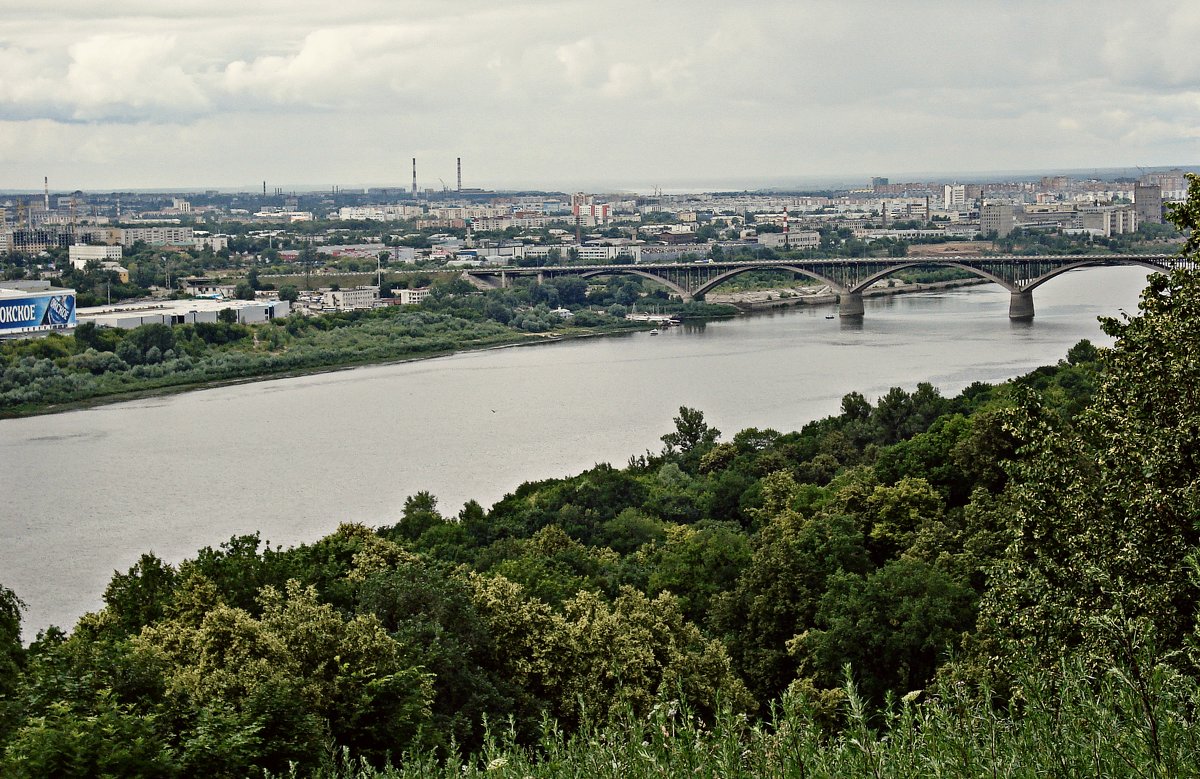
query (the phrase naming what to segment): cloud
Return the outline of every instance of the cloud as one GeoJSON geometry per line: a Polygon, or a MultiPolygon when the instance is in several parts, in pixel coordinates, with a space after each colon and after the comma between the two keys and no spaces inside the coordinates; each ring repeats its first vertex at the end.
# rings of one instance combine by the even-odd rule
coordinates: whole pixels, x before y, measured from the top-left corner
{"type": "Polygon", "coordinates": [[[178,60],[177,39],[169,35],[97,35],[74,44],[69,48],[70,62],[63,80],[63,99],[74,106],[74,118],[82,120],[170,117],[174,118],[202,113],[208,105],[208,100],[195,75],[186,73],[178,60]]]}
{"type": "Polygon", "coordinates": [[[1194,128],[1200,121],[1200,5],[1168,3],[981,1],[955,7],[927,0],[896,4],[772,0],[737,6],[713,1],[576,3],[559,0],[420,2],[416,0],[347,0],[339,4],[230,0],[76,0],[69,10],[30,0],[9,0],[0,23],[0,120],[6,120],[0,163],[21,176],[48,165],[18,149],[46,149],[47,137],[65,144],[47,157],[76,164],[67,175],[108,175],[95,161],[107,153],[147,178],[205,174],[214,185],[264,161],[254,178],[378,180],[414,153],[433,161],[466,155],[478,183],[535,182],[541,177],[650,176],[662,185],[681,175],[763,175],[870,170],[1018,168],[1040,165],[1188,162],[1200,149],[1194,128]],[[122,137],[138,143],[137,155],[120,150],[122,137]]]}

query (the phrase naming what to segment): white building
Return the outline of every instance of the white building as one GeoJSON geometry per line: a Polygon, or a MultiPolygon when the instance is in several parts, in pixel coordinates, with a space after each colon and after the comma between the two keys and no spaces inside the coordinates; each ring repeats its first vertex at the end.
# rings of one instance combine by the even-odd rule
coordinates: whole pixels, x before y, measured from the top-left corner
{"type": "Polygon", "coordinates": [[[403,289],[395,291],[401,305],[409,305],[420,304],[428,297],[430,290],[427,286],[421,288],[403,289]]]}
{"type": "Polygon", "coordinates": [[[208,248],[215,252],[220,251],[228,247],[229,236],[222,234],[214,235],[204,232],[195,232],[193,239],[193,245],[198,249],[208,248]]]}
{"type": "Polygon", "coordinates": [[[361,286],[350,289],[340,290],[324,290],[322,297],[322,307],[327,309],[346,310],[365,309],[374,308],[380,304],[379,286],[361,286]]]}
{"type": "Polygon", "coordinates": [[[83,269],[89,260],[96,260],[102,262],[115,262],[119,264],[123,257],[123,248],[119,246],[109,246],[71,245],[68,250],[69,260],[74,268],[83,269]]]}
{"type": "Polygon", "coordinates": [[[130,247],[137,241],[142,241],[149,245],[166,245],[187,246],[194,245],[194,236],[192,227],[166,226],[145,227],[125,228],[121,230],[121,242],[123,246],[130,247]]]}
{"type": "Polygon", "coordinates": [[[758,235],[758,243],[764,247],[779,248],[784,248],[786,238],[786,245],[792,249],[802,250],[818,248],[820,244],[820,234],[815,231],[795,231],[787,233],[763,233],[758,235]]]}
{"type": "Polygon", "coordinates": [[[1135,207],[1127,206],[1123,207],[1103,207],[1080,209],[1081,227],[1094,235],[1108,237],[1117,234],[1136,232],[1138,227],[1138,214],[1135,207]]]}
{"type": "Polygon", "coordinates": [[[147,324],[177,325],[204,322],[214,323],[219,321],[220,311],[228,309],[234,312],[239,323],[259,323],[286,316],[290,313],[290,302],[283,300],[250,301],[193,299],[189,300],[171,300],[152,303],[120,304],[116,305],[84,308],[78,309],[77,318],[78,323],[92,321],[98,326],[131,329],[147,324]]]}
{"type": "Polygon", "coordinates": [[[951,210],[965,206],[966,202],[966,186],[962,184],[948,184],[944,186],[944,209],[951,210]]]}
{"type": "Polygon", "coordinates": [[[603,264],[611,262],[619,258],[635,259],[637,246],[632,245],[583,245],[572,247],[577,251],[579,260],[583,261],[603,264]]]}

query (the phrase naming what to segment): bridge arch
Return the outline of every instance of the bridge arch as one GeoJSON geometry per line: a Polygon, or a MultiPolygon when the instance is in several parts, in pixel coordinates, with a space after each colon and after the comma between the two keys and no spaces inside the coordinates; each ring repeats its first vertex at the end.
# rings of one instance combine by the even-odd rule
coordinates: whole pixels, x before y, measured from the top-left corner
{"type": "Polygon", "coordinates": [[[1092,267],[1141,266],[1159,272],[1166,272],[1171,269],[1165,264],[1147,260],[1139,260],[1127,259],[1107,261],[1100,259],[1093,259],[1089,258],[1048,272],[1028,282],[1023,289],[1031,291],[1052,279],[1067,272],[1081,268],[1092,267]]]}
{"type": "Polygon", "coordinates": [[[581,278],[587,279],[601,276],[624,275],[633,275],[662,284],[686,301],[693,300],[696,293],[691,292],[667,278],[631,266],[627,267],[620,266],[572,274],[555,274],[559,275],[576,275],[581,278]]]}
{"type": "Polygon", "coordinates": [[[699,298],[724,282],[743,273],[760,270],[786,270],[798,275],[807,277],[828,285],[831,290],[840,294],[849,291],[845,286],[827,277],[810,270],[794,265],[783,265],[774,264],[770,265],[738,267],[721,274],[697,288],[694,294],[699,298]]]}
{"type": "Polygon", "coordinates": [[[1011,292],[1019,292],[1019,289],[1006,280],[983,269],[959,262],[940,260],[932,261],[917,261],[909,262],[890,267],[871,275],[856,285],[852,292],[861,292],[876,282],[908,268],[933,265],[942,267],[955,268],[965,271],[991,282],[1001,285],[1011,292]]]}

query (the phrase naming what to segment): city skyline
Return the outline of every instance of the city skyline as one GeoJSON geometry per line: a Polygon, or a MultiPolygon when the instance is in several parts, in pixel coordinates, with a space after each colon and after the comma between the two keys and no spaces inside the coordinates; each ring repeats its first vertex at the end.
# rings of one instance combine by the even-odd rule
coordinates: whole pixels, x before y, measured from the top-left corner
{"type": "Polygon", "coordinates": [[[504,5],[361,2],[312,9],[285,3],[178,2],[166,7],[142,0],[55,8],[14,0],[0,25],[0,190],[35,190],[47,175],[56,189],[238,188],[264,180],[285,187],[408,185],[410,158],[418,157],[421,188],[455,187],[455,158],[463,157],[465,187],[647,190],[761,187],[905,177],[905,171],[1022,171],[1189,165],[1200,148],[1200,59],[1192,44],[1200,34],[1200,8],[1167,3],[1015,3],[889,5],[767,2],[753,5],[521,2],[504,5]]]}

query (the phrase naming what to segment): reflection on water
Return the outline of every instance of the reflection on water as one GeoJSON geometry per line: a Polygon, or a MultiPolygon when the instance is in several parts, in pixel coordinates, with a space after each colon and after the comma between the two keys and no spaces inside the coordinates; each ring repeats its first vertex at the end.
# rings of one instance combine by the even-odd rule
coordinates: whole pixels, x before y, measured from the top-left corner
{"type": "Polygon", "coordinates": [[[1037,319],[1012,323],[1007,317],[1009,294],[996,286],[867,300],[864,319],[825,318],[833,307],[803,307],[668,329],[661,334],[585,339],[219,388],[23,420],[0,421],[3,503],[0,515],[0,580],[28,603],[26,638],[50,623],[69,625],[85,610],[94,609],[113,570],[125,570],[146,550],[174,562],[237,534],[261,531],[264,540],[288,545],[315,539],[345,522],[394,523],[406,496],[429,489],[451,514],[468,498],[493,503],[524,480],[569,475],[602,460],[623,465],[630,455],[658,448],[681,404],[698,408],[728,436],[747,426],[794,430],[813,418],[836,412],[843,394],[856,390],[875,398],[890,388],[929,381],[950,394],[977,380],[996,381],[1057,360],[1082,337],[1103,341],[1095,316],[1135,309],[1145,272],[1125,267],[1066,274],[1036,291],[1037,319]]]}

